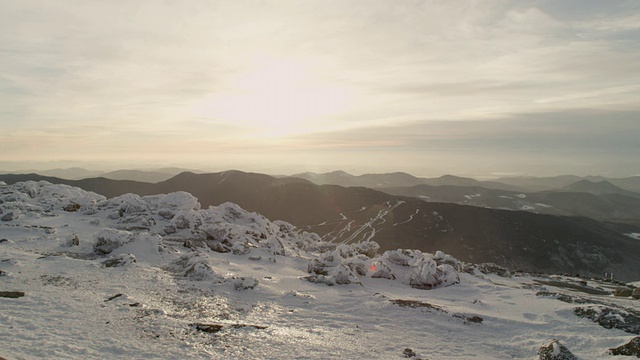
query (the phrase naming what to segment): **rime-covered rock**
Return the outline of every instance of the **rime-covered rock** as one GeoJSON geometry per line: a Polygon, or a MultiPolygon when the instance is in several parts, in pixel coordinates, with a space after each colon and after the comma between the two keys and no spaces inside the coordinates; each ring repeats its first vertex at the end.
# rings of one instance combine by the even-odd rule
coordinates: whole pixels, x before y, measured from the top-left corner
{"type": "Polygon", "coordinates": [[[107,268],[112,267],[116,267],[125,266],[137,262],[137,260],[135,256],[131,254],[122,254],[114,256],[113,256],[102,262],[102,265],[107,268]]]}
{"type": "Polygon", "coordinates": [[[640,337],[635,337],[626,344],[620,346],[616,348],[610,349],[608,351],[609,354],[613,355],[634,356],[640,358],[640,337]]]}
{"type": "Polygon", "coordinates": [[[214,282],[220,282],[224,280],[224,278],[216,273],[209,264],[209,256],[201,252],[195,251],[183,255],[179,258],[165,267],[166,270],[174,272],[176,275],[198,281],[202,281],[206,280],[214,282]]]}
{"type": "Polygon", "coordinates": [[[540,360],[577,360],[577,358],[573,355],[569,349],[558,341],[554,339],[551,343],[545,346],[540,347],[538,354],[540,360]]]}
{"type": "Polygon", "coordinates": [[[253,277],[241,277],[239,278],[235,278],[231,280],[235,290],[238,291],[245,291],[243,290],[253,289],[259,284],[258,280],[253,277]]]}
{"type": "Polygon", "coordinates": [[[110,253],[117,248],[122,246],[127,243],[133,239],[133,235],[131,232],[113,229],[104,229],[96,233],[95,237],[96,241],[94,245],[94,251],[101,255],[105,255],[110,253]]]}

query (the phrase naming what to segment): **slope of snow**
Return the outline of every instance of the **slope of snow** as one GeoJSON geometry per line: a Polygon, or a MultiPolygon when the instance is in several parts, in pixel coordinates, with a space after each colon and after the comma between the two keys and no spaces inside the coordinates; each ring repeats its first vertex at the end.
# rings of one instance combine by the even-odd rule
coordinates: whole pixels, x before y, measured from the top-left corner
{"type": "MultiPolygon", "coordinates": [[[[562,302],[551,296],[536,296],[539,291],[574,294],[569,290],[541,284],[532,276],[505,277],[482,273],[441,252],[429,254],[414,250],[399,250],[376,254],[377,244],[367,241],[346,245],[323,242],[316,234],[303,232],[284,222],[272,221],[228,203],[202,210],[196,198],[187,193],[141,197],[131,194],[109,199],[74,188],[42,182],[0,186],[0,217],[12,214],[0,223],[0,291],[25,292],[21,298],[0,297],[0,357],[26,359],[53,358],[80,359],[125,358],[137,359],[196,358],[403,358],[407,347],[420,357],[432,359],[487,359],[536,358],[538,348],[556,338],[583,360],[606,357],[606,350],[628,342],[634,336],[621,330],[609,329],[574,315],[575,304],[562,302]]],[[[593,297],[638,310],[638,301],[607,296],[593,297]]]]}

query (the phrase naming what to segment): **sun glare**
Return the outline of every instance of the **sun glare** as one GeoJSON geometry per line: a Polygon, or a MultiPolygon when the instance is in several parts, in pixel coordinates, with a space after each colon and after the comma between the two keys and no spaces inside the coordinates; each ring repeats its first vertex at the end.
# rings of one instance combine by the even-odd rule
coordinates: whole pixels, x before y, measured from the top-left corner
{"type": "Polygon", "coordinates": [[[289,61],[267,61],[250,71],[241,74],[234,78],[228,90],[223,93],[217,93],[200,105],[197,110],[199,115],[229,124],[245,127],[264,135],[278,136],[319,130],[328,121],[327,117],[346,108],[349,96],[346,88],[320,80],[304,63],[289,61]]]}

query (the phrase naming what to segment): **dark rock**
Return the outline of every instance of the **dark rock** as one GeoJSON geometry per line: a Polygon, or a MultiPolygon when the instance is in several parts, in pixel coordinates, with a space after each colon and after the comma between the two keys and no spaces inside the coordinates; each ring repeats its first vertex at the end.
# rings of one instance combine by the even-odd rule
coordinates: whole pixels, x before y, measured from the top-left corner
{"type": "Polygon", "coordinates": [[[628,297],[632,296],[633,290],[634,289],[626,288],[617,288],[616,290],[615,288],[613,295],[619,297],[628,297]]]}
{"type": "Polygon", "coordinates": [[[0,271],[0,276],[6,276],[7,274],[5,271],[1,270],[0,271]]]}
{"type": "Polygon", "coordinates": [[[25,294],[24,292],[16,291],[0,291],[0,297],[7,298],[19,298],[25,296],[25,294]]]}
{"type": "Polygon", "coordinates": [[[176,229],[174,226],[169,226],[171,225],[164,227],[164,233],[168,235],[173,234],[175,234],[177,230],[176,229]]]}
{"type": "Polygon", "coordinates": [[[631,296],[635,299],[640,299],[640,287],[637,288],[633,290],[635,291],[633,291],[631,296]]]}
{"type": "Polygon", "coordinates": [[[483,318],[479,316],[472,316],[470,317],[466,317],[466,321],[470,322],[471,323],[481,323],[483,322],[483,318]]]}
{"type": "Polygon", "coordinates": [[[563,302],[570,303],[582,304],[587,303],[591,303],[592,301],[591,300],[575,296],[572,296],[555,292],[544,291],[540,291],[536,293],[536,296],[551,297],[552,297],[563,302]]]}
{"type": "Polygon", "coordinates": [[[240,278],[236,278],[232,279],[233,285],[234,285],[234,289],[238,291],[242,291],[250,289],[254,289],[258,284],[258,280],[252,277],[238,277],[240,278]]]}
{"type": "Polygon", "coordinates": [[[310,273],[318,275],[328,275],[328,273],[327,269],[328,265],[315,258],[309,262],[308,267],[308,273],[310,273]]]}
{"type": "Polygon", "coordinates": [[[589,307],[579,307],[574,310],[574,314],[580,317],[589,319],[608,329],[619,329],[634,334],[640,334],[640,312],[632,309],[618,309],[605,306],[593,306],[589,307]]]}
{"type": "Polygon", "coordinates": [[[223,242],[215,240],[209,240],[211,241],[207,241],[207,246],[213,251],[221,253],[228,253],[232,251],[232,247],[230,243],[227,241],[223,241],[223,242]]]}
{"type": "Polygon", "coordinates": [[[63,207],[63,210],[69,212],[74,212],[78,211],[81,207],[81,205],[76,203],[71,203],[63,207]]]}
{"type": "Polygon", "coordinates": [[[405,348],[403,352],[403,356],[406,358],[411,358],[416,356],[416,354],[413,350],[409,348],[405,348]]]}
{"type": "MultiPolygon", "coordinates": [[[[216,333],[220,331],[226,327],[222,324],[202,323],[190,323],[189,326],[199,331],[207,333],[216,333]]],[[[235,329],[249,327],[257,329],[265,329],[268,327],[259,325],[237,324],[228,325],[228,326],[235,329]]]]}
{"type": "Polygon", "coordinates": [[[9,240],[5,238],[1,239],[0,238],[0,243],[8,242],[9,240]]]}
{"type": "Polygon", "coordinates": [[[68,247],[76,246],[80,246],[79,245],[80,240],[77,234],[74,234],[68,238],[65,245],[68,247]]]}
{"type": "Polygon", "coordinates": [[[132,239],[125,239],[116,231],[110,230],[112,231],[106,231],[98,236],[96,242],[93,247],[95,252],[101,255],[105,255],[110,253],[114,250],[131,240],[132,239]]]}
{"type": "Polygon", "coordinates": [[[107,302],[113,300],[122,296],[124,295],[120,293],[119,293],[115,295],[108,298],[109,299],[104,300],[104,302],[107,302]]]}
{"type": "Polygon", "coordinates": [[[4,222],[11,221],[14,219],[14,215],[13,212],[8,212],[10,213],[5,214],[1,217],[0,218],[1,221],[6,221],[4,222]]]}
{"type": "Polygon", "coordinates": [[[189,324],[189,326],[199,331],[201,331],[207,333],[216,333],[220,331],[224,328],[224,326],[220,324],[209,324],[191,323],[193,324],[189,324]]]}
{"type": "Polygon", "coordinates": [[[440,306],[431,304],[426,302],[423,302],[415,300],[393,299],[389,301],[394,304],[402,307],[419,308],[423,308],[435,310],[443,312],[446,312],[440,306]]]}
{"type": "Polygon", "coordinates": [[[511,277],[511,273],[509,269],[498,265],[494,263],[482,263],[480,264],[465,264],[461,270],[467,273],[473,274],[475,270],[477,270],[484,274],[495,274],[502,277],[511,277]]]}
{"type": "Polygon", "coordinates": [[[558,341],[554,339],[549,345],[540,347],[538,354],[540,360],[577,360],[577,358],[563,345],[558,341]]]}
{"type": "Polygon", "coordinates": [[[609,349],[608,352],[609,354],[613,355],[634,356],[640,358],[640,337],[634,337],[629,343],[625,344],[613,349],[609,349]]]}
{"type": "Polygon", "coordinates": [[[122,254],[110,258],[102,262],[102,265],[106,268],[124,266],[124,265],[137,262],[137,260],[134,255],[130,254],[122,254]]]}

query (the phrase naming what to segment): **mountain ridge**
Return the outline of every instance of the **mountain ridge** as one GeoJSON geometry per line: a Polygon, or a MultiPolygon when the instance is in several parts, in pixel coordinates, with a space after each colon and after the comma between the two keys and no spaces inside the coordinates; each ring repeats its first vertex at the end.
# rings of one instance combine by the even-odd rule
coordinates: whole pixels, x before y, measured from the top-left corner
{"type": "MultiPolygon", "coordinates": [[[[410,197],[394,196],[363,187],[343,187],[335,185],[316,185],[306,180],[294,178],[277,178],[262,174],[229,171],[218,173],[204,174],[182,173],[171,179],[156,184],[98,179],[78,181],[64,181],[69,185],[75,186],[104,195],[132,193],[147,195],[185,191],[198,198],[204,207],[229,201],[273,219],[285,220],[300,228],[315,232],[335,242],[357,242],[369,239],[377,241],[383,250],[402,248],[413,248],[428,251],[442,250],[464,261],[477,262],[493,262],[513,268],[523,268],[531,271],[576,273],[597,275],[608,270],[615,271],[622,277],[634,275],[640,268],[640,242],[623,235],[617,226],[581,217],[566,217],[439,203],[429,203],[410,197]]],[[[7,176],[0,176],[1,180],[9,182],[7,176]]]]}

